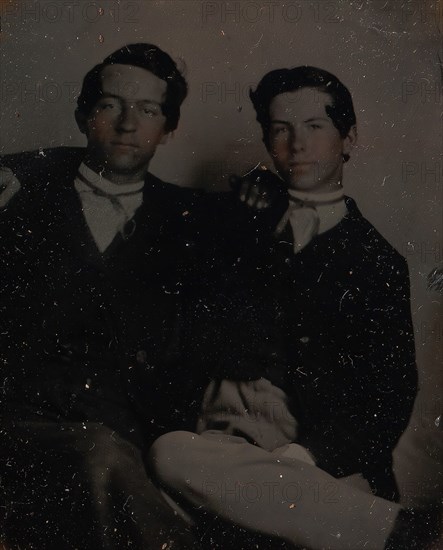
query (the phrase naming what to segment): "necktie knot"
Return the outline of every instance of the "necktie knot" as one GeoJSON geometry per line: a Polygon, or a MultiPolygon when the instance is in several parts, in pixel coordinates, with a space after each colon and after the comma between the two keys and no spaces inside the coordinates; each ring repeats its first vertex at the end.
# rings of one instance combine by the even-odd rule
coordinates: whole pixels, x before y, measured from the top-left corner
{"type": "Polygon", "coordinates": [[[279,236],[284,230],[289,223],[291,227],[293,238],[293,247],[294,253],[298,253],[310,243],[312,239],[318,235],[320,231],[320,216],[317,207],[333,207],[339,203],[343,203],[343,189],[339,190],[323,194],[318,194],[289,190],[289,206],[277,226],[275,232],[275,236],[279,236]]]}
{"type": "Polygon", "coordinates": [[[293,238],[293,247],[294,253],[300,252],[318,234],[319,224],[319,216],[314,204],[298,200],[290,200],[288,208],[278,225],[275,232],[276,236],[281,234],[289,222],[292,230],[293,238]]]}

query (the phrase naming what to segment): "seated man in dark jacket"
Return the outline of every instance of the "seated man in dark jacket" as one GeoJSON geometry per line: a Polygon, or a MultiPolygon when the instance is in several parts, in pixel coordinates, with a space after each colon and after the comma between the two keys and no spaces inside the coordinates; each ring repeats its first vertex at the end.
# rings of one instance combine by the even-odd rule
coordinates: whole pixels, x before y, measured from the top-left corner
{"type": "MultiPolygon", "coordinates": [[[[182,423],[180,400],[186,396],[186,387],[197,382],[185,372],[180,356],[181,338],[182,286],[193,261],[193,217],[198,193],[163,182],[147,171],[157,146],[177,127],[181,104],[187,93],[187,83],[168,54],[150,44],[134,44],[114,52],[85,76],[75,118],[88,141],[86,149],[59,148],[2,157],[0,164],[11,169],[22,188],[10,201],[0,216],[0,268],[2,279],[0,302],[2,390],[1,457],[2,498],[1,541],[9,548],[141,548],[160,548],[180,527],[180,523],[165,505],[145,473],[141,453],[158,435],[182,423]]],[[[187,427],[194,425],[189,411],[187,427]]]]}
{"type": "MultiPolygon", "coordinates": [[[[397,501],[398,493],[392,470],[392,452],[409,420],[418,386],[406,262],[360,213],[352,199],[344,196],[342,185],[343,165],[348,159],[356,140],[356,119],[349,90],[332,74],[309,66],[269,72],[251,95],[267,148],[285,187],[269,209],[255,215],[243,233],[238,257],[230,272],[219,279],[196,314],[199,360],[211,366],[212,381],[204,398],[198,429],[201,436],[181,432],[164,436],[152,448],[151,465],[165,491],[196,517],[200,506],[227,521],[310,548],[383,548],[400,508],[396,504],[349,487],[349,476],[360,474],[366,479],[375,495],[397,501]],[[298,505],[288,506],[288,484],[300,489],[298,505]],[[255,492],[255,501],[241,491],[249,484],[255,492]],[[275,483],[272,503],[265,487],[275,483]],[[311,487],[326,491],[326,495],[314,497],[311,487]],[[340,484],[334,478],[348,478],[340,484]]],[[[269,178],[260,172],[250,177],[269,178]]]]}

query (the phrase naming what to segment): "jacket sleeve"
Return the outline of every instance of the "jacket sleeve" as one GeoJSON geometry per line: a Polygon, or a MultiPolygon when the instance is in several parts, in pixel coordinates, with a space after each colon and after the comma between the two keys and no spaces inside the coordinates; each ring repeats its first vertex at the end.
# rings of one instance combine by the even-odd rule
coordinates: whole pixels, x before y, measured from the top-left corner
{"type": "MultiPolygon", "coordinates": [[[[333,404],[341,409],[339,421],[330,425],[321,425],[311,435],[309,446],[313,454],[321,457],[317,464],[334,475],[347,475],[361,471],[374,487],[387,485],[376,481],[392,477],[392,452],[409,422],[417,390],[417,375],[413,329],[410,306],[409,276],[406,261],[396,253],[393,255],[380,255],[372,268],[362,265],[360,281],[343,299],[341,303],[345,321],[340,330],[347,330],[339,354],[341,365],[337,366],[348,374],[333,404]]],[[[388,499],[398,495],[384,494],[388,499]]]]}

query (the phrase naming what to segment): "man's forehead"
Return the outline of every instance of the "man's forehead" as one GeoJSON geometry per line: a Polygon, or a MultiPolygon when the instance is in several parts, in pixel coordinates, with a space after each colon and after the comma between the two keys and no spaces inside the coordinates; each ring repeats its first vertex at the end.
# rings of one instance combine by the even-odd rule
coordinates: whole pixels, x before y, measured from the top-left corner
{"type": "Polygon", "coordinates": [[[166,82],[158,77],[148,70],[138,66],[114,64],[105,66],[101,72],[100,76],[101,80],[101,88],[104,95],[113,95],[132,100],[149,100],[161,103],[165,95],[167,86],[166,82]]]}
{"type": "Polygon", "coordinates": [[[270,104],[270,115],[271,119],[280,119],[283,117],[309,118],[320,117],[327,117],[325,106],[333,104],[331,96],[317,88],[310,88],[306,87],[295,91],[285,92],[274,97],[270,104]]]}

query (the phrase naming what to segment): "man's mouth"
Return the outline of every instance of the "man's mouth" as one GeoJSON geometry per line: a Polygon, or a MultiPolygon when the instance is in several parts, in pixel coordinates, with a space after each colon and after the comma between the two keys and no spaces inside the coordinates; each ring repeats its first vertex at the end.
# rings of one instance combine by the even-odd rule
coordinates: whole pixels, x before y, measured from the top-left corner
{"type": "Polygon", "coordinates": [[[139,148],[137,145],[132,143],[116,142],[111,142],[112,147],[123,151],[132,151],[139,148]]]}
{"type": "Polygon", "coordinates": [[[307,162],[291,162],[290,161],[289,166],[291,172],[296,172],[305,170],[313,163],[307,162]]]}

